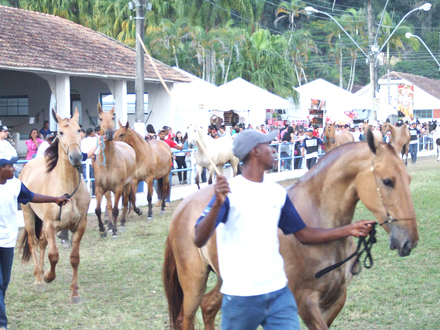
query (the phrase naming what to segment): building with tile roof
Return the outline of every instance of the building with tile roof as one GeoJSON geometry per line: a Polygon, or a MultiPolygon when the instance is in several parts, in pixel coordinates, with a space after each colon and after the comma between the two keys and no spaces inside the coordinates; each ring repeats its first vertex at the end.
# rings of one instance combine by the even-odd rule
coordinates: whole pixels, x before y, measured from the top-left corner
{"type": "MultiPolygon", "coordinates": [[[[68,117],[78,106],[82,126],[86,128],[96,125],[97,112],[96,107],[103,97],[112,94],[115,104],[117,119],[124,123],[128,120],[133,125],[134,114],[130,113],[129,99],[134,92],[136,61],[136,54],[135,50],[109,37],[60,17],[10,7],[0,6],[0,25],[2,29],[0,36],[0,119],[3,125],[11,126],[13,130],[26,135],[32,127],[40,129],[45,120],[52,120],[48,110],[54,106],[61,117],[68,117]]],[[[163,86],[150,61],[145,56],[144,65],[145,94],[148,94],[148,107],[145,111],[148,122],[158,127],[165,125],[173,126],[173,102],[163,86]]],[[[173,91],[174,82],[189,82],[193,79],[154,59],[157,69],[170,90],[173,91]]],[[[51,121],[51,128],[55,130],[55,123],[51,121]]]]}

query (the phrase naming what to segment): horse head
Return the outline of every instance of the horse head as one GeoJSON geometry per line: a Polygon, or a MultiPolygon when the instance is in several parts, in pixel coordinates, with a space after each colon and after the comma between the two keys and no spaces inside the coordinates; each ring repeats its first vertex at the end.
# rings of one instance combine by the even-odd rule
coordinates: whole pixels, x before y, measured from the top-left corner
{"type": "Polygon", "coordinates": [[[194,148],[197,140],[198,130],[198,128],[194,125],[190,124],[187,128],[187,140],[188,146],[190,149],[194,148]]]}
{"type": "Polygon", "coordinates": [[[76,107],[75,112],[72,118],[68,118],[62,119],[52,108],[52,115],[54,119],[58,124],[58,133],[57,138],[59,142],[58,145],[58,155],[64,153],[66,154],[71,165],[75,167],[80,168],[82,161],[82,154],[80,148],[81,137],[80,133],[81,131],[80,127],[78,123],[79,113],[76,107]]]}
{"type": "Polygon", "coordinates": [[[409,187],[411,178],[404,164],[398,155],[402,146],[403,140],[398,136],[393,145],[385,143],[378,134],[373,134],[370,128],[367,132],[367,142],[370,150],[374,155],[372,162],[371,167],[356,179],[356,185],[363,188],[358,190],[359,197],[367,208],[373,213],[381,226],[386,230],[389,235],[389,243],[392,250],[397,249],[400,256],[405,256],[409,255],[412,249],[416,247],[419,238],[415,212],[409,187]]]}
{"type": "Polygon", "coordinates": [[[101,131],[100,132],[101,137],[102,136],[106,135],[105,136],[108,141],[112,141],[114,137],[114,128],[115,122],[114,107],[108,112],[103,111],[100,103],[97,105],[101,131]]]}

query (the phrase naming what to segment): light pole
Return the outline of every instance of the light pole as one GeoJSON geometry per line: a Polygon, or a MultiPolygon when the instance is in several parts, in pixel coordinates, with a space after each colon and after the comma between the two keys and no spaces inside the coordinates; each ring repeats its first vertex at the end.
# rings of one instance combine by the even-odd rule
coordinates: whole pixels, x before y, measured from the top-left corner
{"type": "MultiPolygon", "coordinates": [[[[141,45],[139,40],[136,37],[136,68],[135,91],[136,98],[135,107],[135,117],[134,128],[141,136],[145,137],[144,110],[144,52],[141,45]]],[[[144,38],[144,11],[146,3],[146,0],[133,0],[136,8],[136,17],[134,18],[136,21],[136,34],[140,34],[142,41],[144,38]]]]}
{"type": "Polygon", "coordinates": [[[428,51],[435,61],[439,67],[439,72],[440,70],[440,64],[435,57],[431,51],[425,43],[419,36],[412,34],[409,32],[408,31],[405,35],[407,39],[408,38],[409,39],[413,37],[418,39],[424,46],[428,51]]]}
{"type": "Polygon", "coordinates": [[[377,68],[377,56],[383,48],[388,42],[404,20],[413,12],[420,10],[429,11],[432,7],[430,3],[426,3],[419,7],[413,9],[406,14],[400,21],[388,37],[384,43],[379,49],[379,45],[370,45],[370,51],[368,55],[339,23],[333,16],[325,12],[316,9],[310,6],[306,7],[305,10],[308,15],[315,13],[319,13],[325,15],[333,20],[339,27],[349,38],[361,51],[364,55],[369,63],[370,63],[370,67],[374,68],[373,74],[370,77],[370,82],[372,90],[372,111],[374,107],[375,92],[376,88],[376,83],[375,72],[377,68]]]}

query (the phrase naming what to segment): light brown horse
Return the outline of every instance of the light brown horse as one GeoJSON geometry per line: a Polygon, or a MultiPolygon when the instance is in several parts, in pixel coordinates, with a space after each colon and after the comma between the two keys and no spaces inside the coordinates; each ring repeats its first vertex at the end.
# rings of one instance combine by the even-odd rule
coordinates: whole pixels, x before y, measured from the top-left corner
{"type": "Polygon", "coordinates": [[[354,142],[354,137],[350,132],[346,131],[336,132],[336,128],[335,125],[330,123],[325,126],[324,131],[324,135],[325,139],[324,144],[324,148],[326,153],[335,148],[343,144],[347,143],[354,142]]]}
{"type": "Polygon", "coordinates": [[[60,196],[66,193],[73,194],[71,201],[62,207],[52,203],[39,204],[31,203],[22,206],[25,223],[25,229],[20,242],[23,253],[23,262],[29,261],[31,253],[34,263],[35,286],[38,291],[45,291],[45,283],[51,283],[56,277],[55,268],[60,256],[56,244],[55,233],[63,229],[70,229],[73,233],[70,260],[73,273],[71,284],[71,302],[76,303],[81,301],[78,289],[78,268],[80,260],[79,251],[80,243],[86,229],[87,221],[87,212],[90,201],[90,195],[86,187],[84,179],[80,172],[82,159],[82,155],[79,144],[81,140],[78,122],[79,113],[76,109],[74,116],[70,119],[61,119],[53,110],[52,114],[59,126],[58,134],[52,145],[45,151],[45,157],[35,158],[25,165],[20,174],[20,179],[30,190],[40,194],[60,196]],[[50,263],[50,269],[44,272],[44,256],[47,245],[49,248],[48,256],[50,263]],[[40,250],[38,255],[38,245],[40,250]]]}
{"type": "MultiPolygon", "coordinates": [[[[397,249],[400,256],[408,256],[419,240],[415,213],[409,187],[411,178],[397,153],[401,146],[392,146],[384,143],[369,131],[366,142],[345,144],[327,154],[293,186],[287,189],[287,193],[304,221],[309,226],[322,228],[331,228],[352,223],[356,206],[359,200],[373,213],[377,220],[389,234],[390,249],[397,249]],[[402,221],[387,222],[389,215],[402,221]]],[[[166,244],[163,272],[164,285],[169,307],[171,328],[194,329],[194,316],[200,304],[206,329],[213,330],[215,316],[221,306],[222,296],[219,291],[221,284],[218,263],[215,233],[203,248],[197,249],[193,241],[195,223],[213,195],[215,189],[211,186],[198,191],[181,202],[173,215],[166,244]],[[218,281],[215,287],[205,296],[207,278],[211,270],[217,274],[218,281]]],[[[355,251],[355,241],[350,237],[323,244],[303,245],[292,235],[283,235],[279,229],[280,251],[284,260],[289,287],[296,299],[300,316],[310,329],[327,329],[344,306],[347,295],[347,288],[352,278],[351,268],[353,264],[353,259],[319,279],[314,278],[317,272],[345,258],[355,251]]]]}
{"type": "Polygon", "coordinates": [[[411,138],[411,136],[408,128],[406,123],[399,127],[394,126],[390,123],[387,122],[383,124],[382,129],[382,133],[385,134],[389,131],[391,132],[391,136],[390,143],[394,143],[395,139],[400,139],[399,144],[402,144],[403,146],[400,152],[401,154],[402,160],[402,162],[405,155],[405,165],[407,165],[407,162],[409,150],[409,145],[411,138]]]}
{"type": "MultiPolygon", "coordinates": [[[[115,132],[114,139],[118,141],[122,141],[128,144],[135,150],[136,156],[136,169],[133,176],[132,187],[132,191],[137,192],[139,181],[145,181],[148,186],[148,192],[147,196],[148,204],[148,219],[152,219],[152,208],[153,180],[157,180],[157,188],[158,198],[162,201],[161,206],[161,212],[165,212],[165,200],[170,191],[169,174],[171,170],[171,150],[167,143],[159,140],[152,140],[148,142],[144,139],[135,131],[129,127],[128,123],[124,126],[119,122],[120,128],[115,132]]],[[[141,211],[135,207],[135,212],[141,215],[141,211]]]]}
{"type": "Polygon", "coordinates": [[[113,137],[114,133],[114,108],[106,113],[102,109],[101,105],[98,103],[98,111],[101,131],[100,132],[101,137],[106,139],[101,144],[105,146],[100,148],[93,165],[95,176],[95,184],[96,206],[95,212],[98,218],[99,226],[101,237],[105,237],[107,233],[101,218],[101,203],[103,195],[106,194],[107,204],[107,208],[109,212],[109,219],[108,227],[112,232],[112,236],[117,238],[117,220],[119,213],[119,200],[123,194],[123,209],[121,219],[121,225],[125,226],[125,219],[128,209],[129,197],[133,203],[135,192],[131,192],[131,182],[135,172],[136,166],[136,155],[134,149],[124,142],[118,141],[114,141],[113,137]],[[110,193],[112,191],[115,195],[113,209],[110,193]]]}

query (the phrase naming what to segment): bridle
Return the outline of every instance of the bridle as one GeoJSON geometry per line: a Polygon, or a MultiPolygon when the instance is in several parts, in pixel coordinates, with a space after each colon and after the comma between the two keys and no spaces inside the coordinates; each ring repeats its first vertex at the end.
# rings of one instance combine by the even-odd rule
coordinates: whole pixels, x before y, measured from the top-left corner
{"type": "Polygon", "coordinates": [[[350,272],[354,275],[360,274],[361,268],[359,260],[361,256],[364,252],[366,253],[363,264],[365,268],[370,269],[373,265],[373,258],[371,253],[371,249],[373,245],[377,242],[376,236],[376,225],[378,224],[381,226],[395,222],[399,221],[403,221],[416,220],[416,218],[397,219],[390,215],[384,201],[378,182],[378,177],[375,168],[374,158],[371,168],[371,172],[373,172],[375,184],[376,184],[376,190],[381,201],[385,209],[387,216],[387,220],[383,221],[382,223],[378,222],[374,223],[372,229],[367,237],[359,237],[357,248],[355,252],[343,260],[336,263],[328,267],[323,269],[315,274],[315,278],[319,278],[331,271],[337,268],[354,257],[356,257],[350,272]],[[358,271],[353,270],[358,265],[360,267],[358,271]]]}
{"type": "Polygon", "coordinates": [[[375,169],[375,165],[374,160],[373,158],[373,162],[371,168],[371,172],[373,172],[375,182],[376,186],[376,190],[384,208],[387,216],[385,221],[381,222],[383,223],[378,222],[379,225],[382,226],[386,224],[388,224],[399,221],[405,221],[416,220],[416,218],[411,218],[397,219],[390,215],[384,201],[378,182],[378,176],[375,169]]]}
{"type": "MultiPolygon", "coordinates": [[[[68,155],[69,149],[72,145],[77,145],[80,150],[80,146],[78,143],[74,142],[70,144],[66,148],[64,143],[63,142],[60,134],[58,133],[54,139],[53,141],[54,143],[56,139],[58,139],[60,144],[64,150],[66,155],[68,155]]],[[[65,193],[64,196],[69,199],[73,197],[77,191],[81,182],[82,168],[82,166],[75,167],[77,168],[79,178],[78,183],[75,189],[72,194],[65,193]]],[[[57,220],[59,221],[61,220],[62,204],[59,204],[60,208],[59,216],[58,216],[57,220]]]]}

